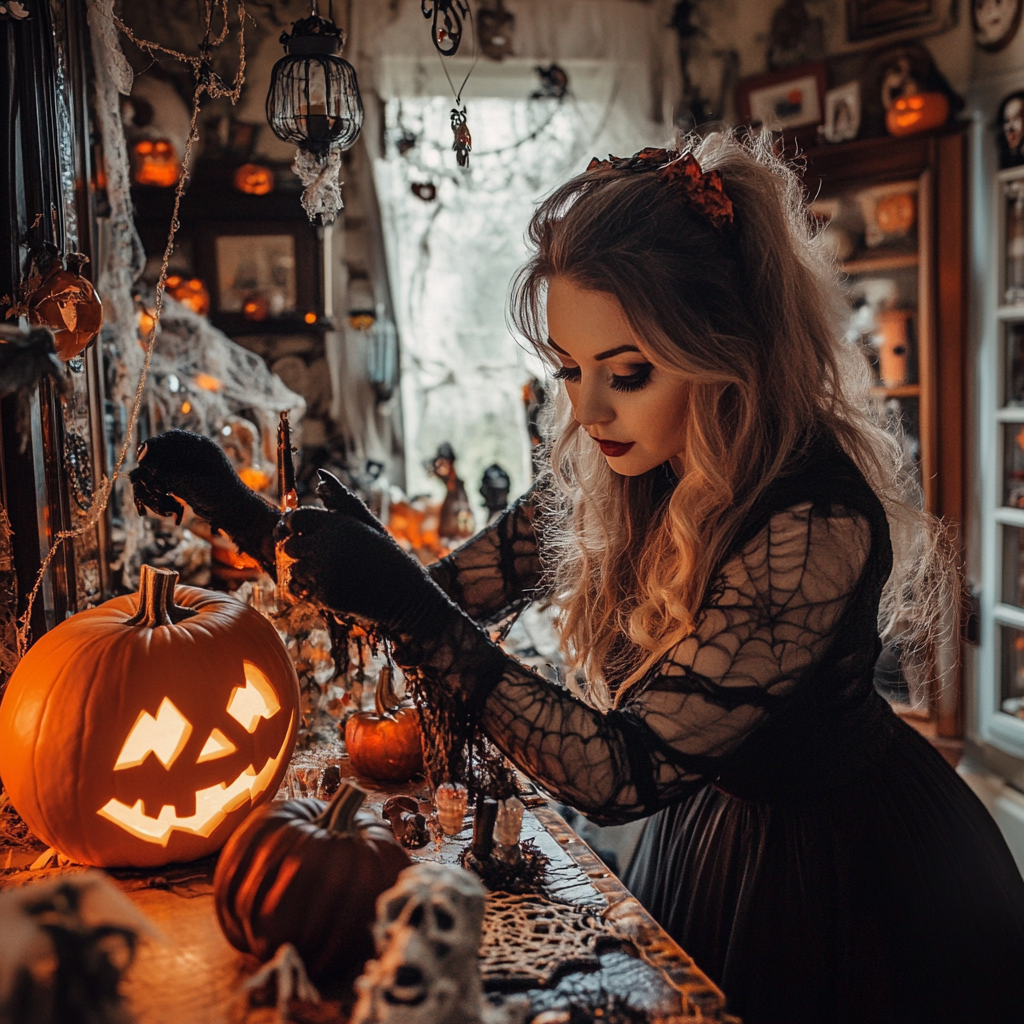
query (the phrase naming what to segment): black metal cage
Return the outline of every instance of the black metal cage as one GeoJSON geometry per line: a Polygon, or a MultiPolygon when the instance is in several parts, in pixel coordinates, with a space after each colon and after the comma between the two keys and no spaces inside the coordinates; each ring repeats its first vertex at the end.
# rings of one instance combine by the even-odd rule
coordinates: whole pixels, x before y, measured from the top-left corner
{"type": "Polygon", "coordinates": [[[364,116],[355,70],[349,62],[333,54],[321,53],[290,53],[277,62],[272,70],[271,83],[267,99],[267,119],[276,136],[322,157],[329,149],[347,149],[354,143],[362,127],[364,116]]]}

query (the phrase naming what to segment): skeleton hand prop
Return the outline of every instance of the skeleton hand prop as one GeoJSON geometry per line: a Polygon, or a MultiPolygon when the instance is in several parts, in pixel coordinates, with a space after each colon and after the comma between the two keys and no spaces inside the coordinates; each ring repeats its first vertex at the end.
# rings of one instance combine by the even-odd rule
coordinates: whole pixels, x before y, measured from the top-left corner
{"type": "Polygon", "coordinates": [[[289,1004],[292,999],[315,1004],[320,1002],[320,993],[309,979],[300,954],[292,944],[284,943],[278,948],[273,957],[243,984],[243,991],[250,995],[268,986],[272,980],[276,988],[276,1004],[279,1016],[282,1021],[287,1020],[289,1015],[289,1004]]]}

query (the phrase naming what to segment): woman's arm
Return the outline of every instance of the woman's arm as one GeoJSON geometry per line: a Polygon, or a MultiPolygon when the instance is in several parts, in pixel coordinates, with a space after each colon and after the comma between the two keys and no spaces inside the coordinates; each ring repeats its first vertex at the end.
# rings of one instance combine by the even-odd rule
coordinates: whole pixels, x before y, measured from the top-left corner
{"type": "Polygon", "coordinates": [[[538,494],[536,484],[493,523],[445,558],[427,567],[428,576],[471,618],[480,624],[490,624],[520,610],[540,595],[542,572],[538,540],[534,526],[538,494]]]}
{"type": "MultiPolygon", "coordinates": [[[[486,731],[503,752],[550,793],[600,823],[615,823],[643,817],[714,779],[748,736],[798,693],[801,680],[832,643],[836,626],[861,578],[870,545],[869,528],[865,519],[837,510],[829,518],[812,514],[810,506],[800,506],[774,516],[768,527],[725,565],[691,635],[677,645],[617,709],[605,715],[509,658],[483,704],[482,718],[486,731]]],[[[459,676],[447,685],[474,688],[473,660],[468,650],[471,640],[449,634],[427,660],[443,672],[445,647],[459,676]]],[[[494,670],[481,661],[481,676],[494,670]]]]}

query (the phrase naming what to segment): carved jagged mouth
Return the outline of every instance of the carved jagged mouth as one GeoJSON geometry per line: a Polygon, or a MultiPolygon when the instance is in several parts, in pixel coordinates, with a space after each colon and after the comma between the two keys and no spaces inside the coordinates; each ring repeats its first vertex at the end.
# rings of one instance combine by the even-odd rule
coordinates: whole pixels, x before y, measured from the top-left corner
{"type": "Polygon", "coordinates": [[[116,799],[112,799],[96,812],[141,840],[166,847],[174,830],[202,837],[209,837],[229,813],[248,801],[252,801],[267,789],[274,774],[287,754],[294,716],[293,711],[280,749],[276,756],[268,758],[262,769],[257,773],[253,765],[249,766],[230,783],[220,783],[196,793],[196,811],[193,815],[179,816],[172,805],[164,805],[157,817],[145,815],[141,798],[132,807],[116,799]]]}

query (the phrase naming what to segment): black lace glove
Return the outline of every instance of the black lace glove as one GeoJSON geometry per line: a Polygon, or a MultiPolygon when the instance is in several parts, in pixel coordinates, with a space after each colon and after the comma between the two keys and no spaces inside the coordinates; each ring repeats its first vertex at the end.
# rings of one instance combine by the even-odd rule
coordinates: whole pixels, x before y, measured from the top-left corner
{"type": "Polygon", "coordinates": [[[181,430],[172,430],[148,439],[141,447],[138,466],[130,474],[136,508],[141,516],[147,507],[160,516],[173,515],[180,524],[185,502],[215,530],[224,531],[243,552],[258,560],[264,569],[276,576],[273,531],[280,514],[276,507],[246,486],[238,476],[223,450],[209,438],[181,430]]]}
{"type": "MultiPolygon", "coordinates": [[[[404,552],[362,502],[331,475],[321,470],[318,493],[328,509],[301,508],[287,514],[278,524],[273,534],[290,560],[290,588],[295,595],[343,614],[376,624],[395,644],[396,659],[404,666],[423,666],[431,663],[438,638],[458,636],[462,666],[480,681],[498,681],[507,655],[436,585],[416,559],[404,552]]],[[[449,659],[443,667],[449,677],[453,668],[449,659]]]]}

